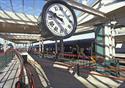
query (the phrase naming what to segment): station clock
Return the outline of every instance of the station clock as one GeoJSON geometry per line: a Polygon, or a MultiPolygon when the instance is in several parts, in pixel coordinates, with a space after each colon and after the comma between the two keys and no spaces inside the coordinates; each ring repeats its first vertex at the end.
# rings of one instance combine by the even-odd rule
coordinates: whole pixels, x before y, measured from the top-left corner
{"type": "Polygon", "coordinates": [[[40,31],[41,31],[41,34],[42,36],[48,38],[46,37],[51,38],[57,38],[55,39],[64,38],[62,39],[70,37],[75,31],[77,26],[77,21],[75,13],[71,6],[66,3],[65,1],[61,0],[51,0],[49,1],[44,5],[43,10],[39,18],[39,23],[38,23],[40,31]]]}

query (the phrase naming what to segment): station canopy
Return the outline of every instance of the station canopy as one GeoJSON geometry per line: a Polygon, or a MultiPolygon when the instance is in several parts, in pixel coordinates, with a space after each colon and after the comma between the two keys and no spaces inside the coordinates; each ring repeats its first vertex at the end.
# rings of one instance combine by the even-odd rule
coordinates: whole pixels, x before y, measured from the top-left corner
{"type": "MultiPolygon", "coordinates": [[[[48,0],[0,0],[0,37],[5,39],[17,42],[18,41],[25,41],[23,40],[30,41],[37,41],[41,39],[40,32],[37,25],[37,21],[39,16],[42,11],[43,6],[44,6],[47,1],[48,0]]],[[[95,25],[101,23],[103,23],[107,21],[116,19],[122,24],[125,22],[123,22],[123,18],[121,17],[125,16],[125,13],[121,13],[125,11],[125,1],[123,0],[67,0],[67,3],[71,5],[74,9],[77,17],[78,24],[75,34],[80,34],[88,32],[93,32],[95,28],[94,24],[95,25]],[[122,18],[122,22],[118,20],[121,20],[122,18]],[[114,15],[115,13],[115,17],[114,15]]],[[[46,38],[42,38],[43,40],[46,38]]]]}

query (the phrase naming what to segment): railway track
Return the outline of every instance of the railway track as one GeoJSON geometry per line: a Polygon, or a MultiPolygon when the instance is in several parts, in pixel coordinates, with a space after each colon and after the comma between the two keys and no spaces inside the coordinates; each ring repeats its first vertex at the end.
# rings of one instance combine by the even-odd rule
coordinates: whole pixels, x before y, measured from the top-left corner
{"type": "Polygon", "coordinates": [[[42,85],[39,77],[38,74],[33,66],[29,63],[25,63],[24,66],[25,66],[28,78],[28,80],[30,88],[43,88],[43,86],[42,85]]]}
{"type": "Polygon", "coordinates": [[[15,88],[15,84],[17,80],[15,80],[19,78],[18,77],[19,65],[17,59],[16,61],[12,62],[8,68],[7,71],[3,71],[2,75],[0,76],[2,76],[0,80],[0,88],[15,88]]]}

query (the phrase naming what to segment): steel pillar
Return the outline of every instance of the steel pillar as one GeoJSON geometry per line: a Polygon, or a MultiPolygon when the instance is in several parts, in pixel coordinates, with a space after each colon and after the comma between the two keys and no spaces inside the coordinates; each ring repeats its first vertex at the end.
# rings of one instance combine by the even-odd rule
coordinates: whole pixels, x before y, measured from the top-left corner
{"type": "Polygon", "coordinates": [[[4,39],[4,52],[6,52],[7,48],[7,40],[4,39]]]}
{"type": "Polygon", "coordinates": [[[107,60],[114,59],[115,53],[115,36],[114,38],[115,34],[115,29],[111,28],[112,27],[105,26],[104,35],[105,33],[105,57],[106,55],[105,59],[107,60]]]}
{"type": "Polygon", "coordinates": [[[64,54],[64,50],[63,39],[60,39],[60,50],[61,56],[62,58],[64,54]]]}
{"type": "Polygon", "coordinates": [[[44,53],[44,44],[42,40],[42,53],[44,53]]]}
{"type": "Polygon", "coordinates": [[[101,70],[97,67],[105,68],[106,67],[112,67],[116,68],[116,70],[115,72],[111,71],[108,71],[108,74],[115,75],[113,76],[117,76],[119,75],[119,71],[117,69],[119,67],[119,63],[117,59],[115,57],[115,36],[114,38],[115,34],[115,29],[114,29],[110,27],[112,25],[106,24],[104,25],[98,25],[98,26],[95,32],[96,40],[96,47],[95,45],[96,51],[95,49],[96,53],[97,69],[95,70],[102,72],[102,73],[106,73],[107,71],[108,70],[101,70]]]}
{"type": "Polygon", "coordinates": [[[27,51],[28,51],[30,46],[30,42],[28,42],[27,45],[27,51]]]}
{"type": "Polygon", "coordinates": [[[102,25],[97,25],[97,27],[95,31],[95,48],[96,58],[100,57],[105,58],[105,49],[104,46],[105,48],[104,44],[105,46],[104,42],[105,43],[104,39],[103,35],[104,37],[104,26],[102,25]]]}
{"type": "Polygon", "coordinates": [[[110,60],[114,58],[115,54],[115,38],[114,37],[115,33],[115,29],[114,29],[110,27],[108,26],[110,25],[98,25],[98,26],[95,32],[96,42],[95,40],[96,44],[96,54],[97,56],[101,56],[102,57],[106,59],[104,60],[110,60]]]}
{"type": "Polygon", "coordinates": [[[56,39],[55,41],[55,58],[57,61],[58,57],[58,44],[56,39]]]}
{"type": "Polygon", "coordinates": [[[42,56],[44,59],[44,43],[42,39],[42,56]]]}
{"type": "Polygon", "coordinates": [[[14,42],[14,47],[12,48],[16,49],[16,44],[14,42]]]}
{"type": "Polygon", "coordinates": [[[39,40],[39,53],[41,53],[41,40],[39,40]]]}

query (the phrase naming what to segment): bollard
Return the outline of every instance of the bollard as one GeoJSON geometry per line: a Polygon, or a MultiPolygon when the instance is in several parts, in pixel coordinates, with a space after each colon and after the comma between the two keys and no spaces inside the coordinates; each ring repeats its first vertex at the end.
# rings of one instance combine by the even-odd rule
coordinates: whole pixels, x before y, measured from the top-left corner
{"type": "Polygon", "coordinates": [[[80,73],[79,64],[75,65],[77,66],[77,74],[79,77],[80,73]]]}
{"type": "Polygon", "coordinates": [[[58,61],[58,53],[56,53],[55,56],[55,61],[58,61]]]}

